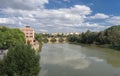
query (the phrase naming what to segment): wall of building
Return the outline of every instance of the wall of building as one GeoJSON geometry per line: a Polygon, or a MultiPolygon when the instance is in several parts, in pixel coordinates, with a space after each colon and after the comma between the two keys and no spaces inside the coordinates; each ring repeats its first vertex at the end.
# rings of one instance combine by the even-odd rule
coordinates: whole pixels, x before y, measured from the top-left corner
{"type": "Polygon", "coordinates": [[[34,44],[35,40],[34,35],[35,31],[34,33],[34,29],[30,28],[32,27],[27,26],[25,27],[22,29],[21,29],[25,35],[26,40],[26,44],[31,43],[29,44],[34,44]]]}

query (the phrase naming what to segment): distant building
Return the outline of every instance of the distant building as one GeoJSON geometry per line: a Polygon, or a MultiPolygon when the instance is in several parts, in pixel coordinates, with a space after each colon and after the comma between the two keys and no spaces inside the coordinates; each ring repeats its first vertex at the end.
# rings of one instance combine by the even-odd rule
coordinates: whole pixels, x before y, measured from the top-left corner
{"type": "Polygon", "coordinates": [[[42,32],[44,33],[39,33],[43,35],[48,34],[49,33],[42,32]]]}
{"type": "Polygon", "coordinates": [[[26,44],[29,43],[33,45],[35,41],[34,32],[35,34],[34,30],[35,29],[33,29],[29,26],[27,26],[21,29],[25,35],[26,40],[26,44]]]}
{"type": "Polygon", "coordinates": [[[78,35],[82,33],[76,32],[72,32],[71,33],[67,33],[63,34],[67,36],[68,35],[78,35]]]}
{"type": "Polygon", "coordinates": [[[79,32],[75,32],[74,34],[79,35],[80,33],[79,32]]]}
{"type": "Polygon", "coordinates": [[[54,36],[58,34],[59,33],[51,33],[51,35],[55,35],[54,36]]]}

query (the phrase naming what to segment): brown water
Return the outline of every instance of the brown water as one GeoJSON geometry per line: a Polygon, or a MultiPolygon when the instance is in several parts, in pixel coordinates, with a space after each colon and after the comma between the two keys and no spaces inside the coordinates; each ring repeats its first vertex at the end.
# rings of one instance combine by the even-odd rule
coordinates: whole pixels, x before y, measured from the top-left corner
{"type": "Polygon", "coordinates": [[[83,46],[79,45],[69,44],[65,43],[67,44],[44,44],[42,50],[41,54],[40,52],[41,58],[40,62],[41,70],[39,76],[120,76],[120,52],[114,50],[102,48],[100,48],[93,46],[83,46]]]}

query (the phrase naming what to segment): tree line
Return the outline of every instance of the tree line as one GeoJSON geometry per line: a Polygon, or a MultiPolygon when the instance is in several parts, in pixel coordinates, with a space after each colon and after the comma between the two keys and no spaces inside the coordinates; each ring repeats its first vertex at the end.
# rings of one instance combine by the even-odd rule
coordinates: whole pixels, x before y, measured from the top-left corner
{"type": "Polygon", "coordinates": [[[120,26],[113,26],[111,27],[110,27],[104,30],[105,31],[96,32],[92,32],[88,30],[89,31],[84,32],[79,35],[69,35],[68,37],[68,41],[74,43],[79,43],[88,44],[92,44],[101,45],[105,47],[110,47],[111,48],[120,50],[120,26]]]}
{"type": "Polygon", "coordinates": [[[30,45],[20,44],[18,45],[17,45],[13,47],[13,46],[9,48],[9,50],[7,54],[1,62],[0,60],[0,76],[37,76],[40,70],[39,60],[40,58],[39,54],[36,54],[34,49],[33,48],[32,49],[30,45]]]}
{"type": "Polygon", "coordinates": [[[46,43],[50,40],[48,40],[49,36],[51,39],[50,41],[54,43],[55,42],[57,41],[56,39],[57,36],[59,39],[60,40],[57,40],[62,43],[64,41],[63,37],[67,37],[62,34],[53,35],[49,34],[42,34],[36,33],[35,35],[35,39],[41,43],[44,42],[42,43],[46,43]]]}
{"type": "Polygon", "coordinates": [[[30,44],[25,44],[25,38],[24,34],[21,30],[17,29],[7,28],[9,27],[0,26],[0,50],[7,49],[8,49],[7,55],[5,56],[4,57],[1,61],[0,59],[0,76],[37,76],[40,70],[40,66],[39,62],[40,58],[39,54],[37,54],[33,48],[32,48],[30,44]]]}
{"type": "Polygon", "coordinates": [[[21,44],[22,42],[22,45],[25,41],[25,38],[24,33],[20,30],[16,28],[12,29],[7,27],[1,26],[0,27],[0,49],[7,49],[11,46],[15,46],[17,44],[21,44]]]}

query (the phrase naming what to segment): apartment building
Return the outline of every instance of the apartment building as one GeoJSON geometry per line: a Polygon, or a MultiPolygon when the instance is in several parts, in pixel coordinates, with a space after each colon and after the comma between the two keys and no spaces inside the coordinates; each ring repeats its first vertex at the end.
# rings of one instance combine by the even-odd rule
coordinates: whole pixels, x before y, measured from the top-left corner
{"type": "Polygon", "coordinates": [[[26,40],[26,44],[30,43],[31,44],[33,45],[35,41],[34,34],[35,33],[33,28],[29,27],[31,26],[27,26],[21,29],[25,35],[26,40]]]}

